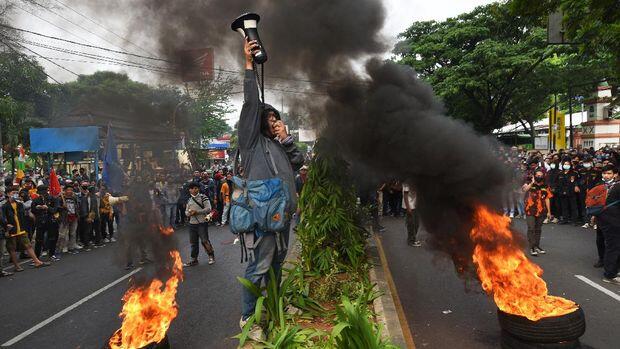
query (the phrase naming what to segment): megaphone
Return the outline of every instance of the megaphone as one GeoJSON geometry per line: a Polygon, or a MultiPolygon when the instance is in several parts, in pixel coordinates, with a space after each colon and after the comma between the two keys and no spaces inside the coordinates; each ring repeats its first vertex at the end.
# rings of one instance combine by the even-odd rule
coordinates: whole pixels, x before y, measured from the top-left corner
{"type": "Polygon", "coordinates": [[[267,54],[263,46],[258,33],[257,25],[260,20],[260,16],[255,13],[245,13],[235,19],[231,25],[232,30],[240,33],[244,38],[247,37],[249,41],[256,40],[259,46],[252,53],[253,58],[255,63],[260,64],[264,64],[267,60],[267,54]]]}

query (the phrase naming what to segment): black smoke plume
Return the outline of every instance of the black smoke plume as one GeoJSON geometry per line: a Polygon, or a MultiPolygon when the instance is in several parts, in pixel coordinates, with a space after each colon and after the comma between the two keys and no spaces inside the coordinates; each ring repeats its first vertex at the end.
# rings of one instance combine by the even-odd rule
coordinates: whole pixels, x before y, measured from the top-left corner
{"type": "Polygon", "coordinates": [[[416,78],[416,73],[410,68],[376,58],[389,49],[379,33],[387,16],[380,0],[301,1],[251,1],[229,0],[200,1],[188,0],[133,0],[119,3],[120,8],[131,8],[133,20],[128,32],[150,37],[157,41],[160,52],[171,61],[176,61],[175,53],[186,48],[213,47],[223,66],[235,65],[225,59],[241,63],[243,40],[229,29],[231,20],[243,12],[251,11],[261,14],[259,32],[271,59],[266,64],[268,84],[278,82],[270,75],[302,78],[314,82],[305,85],[324,96],[310,95],[297,99],[295,106],[309,112],[314,125],[321,126],[321,133],[333,150],[341,153],[357,168],[366,169],[356,175],[363,176],[367,183],[375,183],[390,178],[399,178],[411,183],[418,190],[421,221],[431,236],[430,241],[432,247],[449,255],[460,272],[470,272],[472,247],[468,237],[474,205],[483,204],[499,207],[507,177],[492,152],[497,146],[493,140],[478,135],[466,124],[444,116],[442,105],[434,96],[431,88],[416,78]],[[352,62],[364,60],[368,62],[361,68],[352,62]]]}

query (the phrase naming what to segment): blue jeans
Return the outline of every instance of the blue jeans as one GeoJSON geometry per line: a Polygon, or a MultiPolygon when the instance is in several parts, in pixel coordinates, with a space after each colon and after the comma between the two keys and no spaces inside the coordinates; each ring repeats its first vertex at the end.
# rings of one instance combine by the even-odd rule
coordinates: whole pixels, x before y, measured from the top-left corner
{"type": "MultiPolygon", "coordinates": [[[[269,281],[269,269],[273,268],[278,284],[281,278],[281,268],[286,256],[287,250],[278,251],[276,245],[275,234],[265,234],[257,247],[255,247],[253,260],[249,262],[244,275],[244,278],[249,280],[259,288],[262,283],[267,284],[269,281]]],[[[242,285],[242,318],[246,319],[252,315],[255,311],[257,297],[242,285]]],[[[281,234],[285,243],[288,247],[289,235],[289,230],[288,228],[281,234]]]]}

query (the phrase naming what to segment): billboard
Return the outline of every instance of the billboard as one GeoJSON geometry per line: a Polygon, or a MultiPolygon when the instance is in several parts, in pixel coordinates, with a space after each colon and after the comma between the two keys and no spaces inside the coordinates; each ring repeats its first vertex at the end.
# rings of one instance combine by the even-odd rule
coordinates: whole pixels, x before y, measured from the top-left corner
{"type": "Polygon", "coordinates": [[[180,57],[180,68],[182,80],[186,82],[209,80],[214,77],[214,56],[212,48],[203,48],[199,49],[183,50],[178,52],[178,56],[180,57]]]}

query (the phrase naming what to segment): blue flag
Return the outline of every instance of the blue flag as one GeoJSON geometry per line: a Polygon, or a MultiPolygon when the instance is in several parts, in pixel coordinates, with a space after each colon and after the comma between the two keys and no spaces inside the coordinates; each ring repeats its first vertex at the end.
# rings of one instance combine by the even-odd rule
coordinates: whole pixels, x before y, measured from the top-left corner
{"type": "Polygon", "coordinates": [[[103,161],[103,169],[102,178],[109,192],[114,193],[119,193],[122,189],[124,174],[119,162],[117,153],[117,149],[112,130],[112,127],[108,124],[104,158],[103,161]]]}

